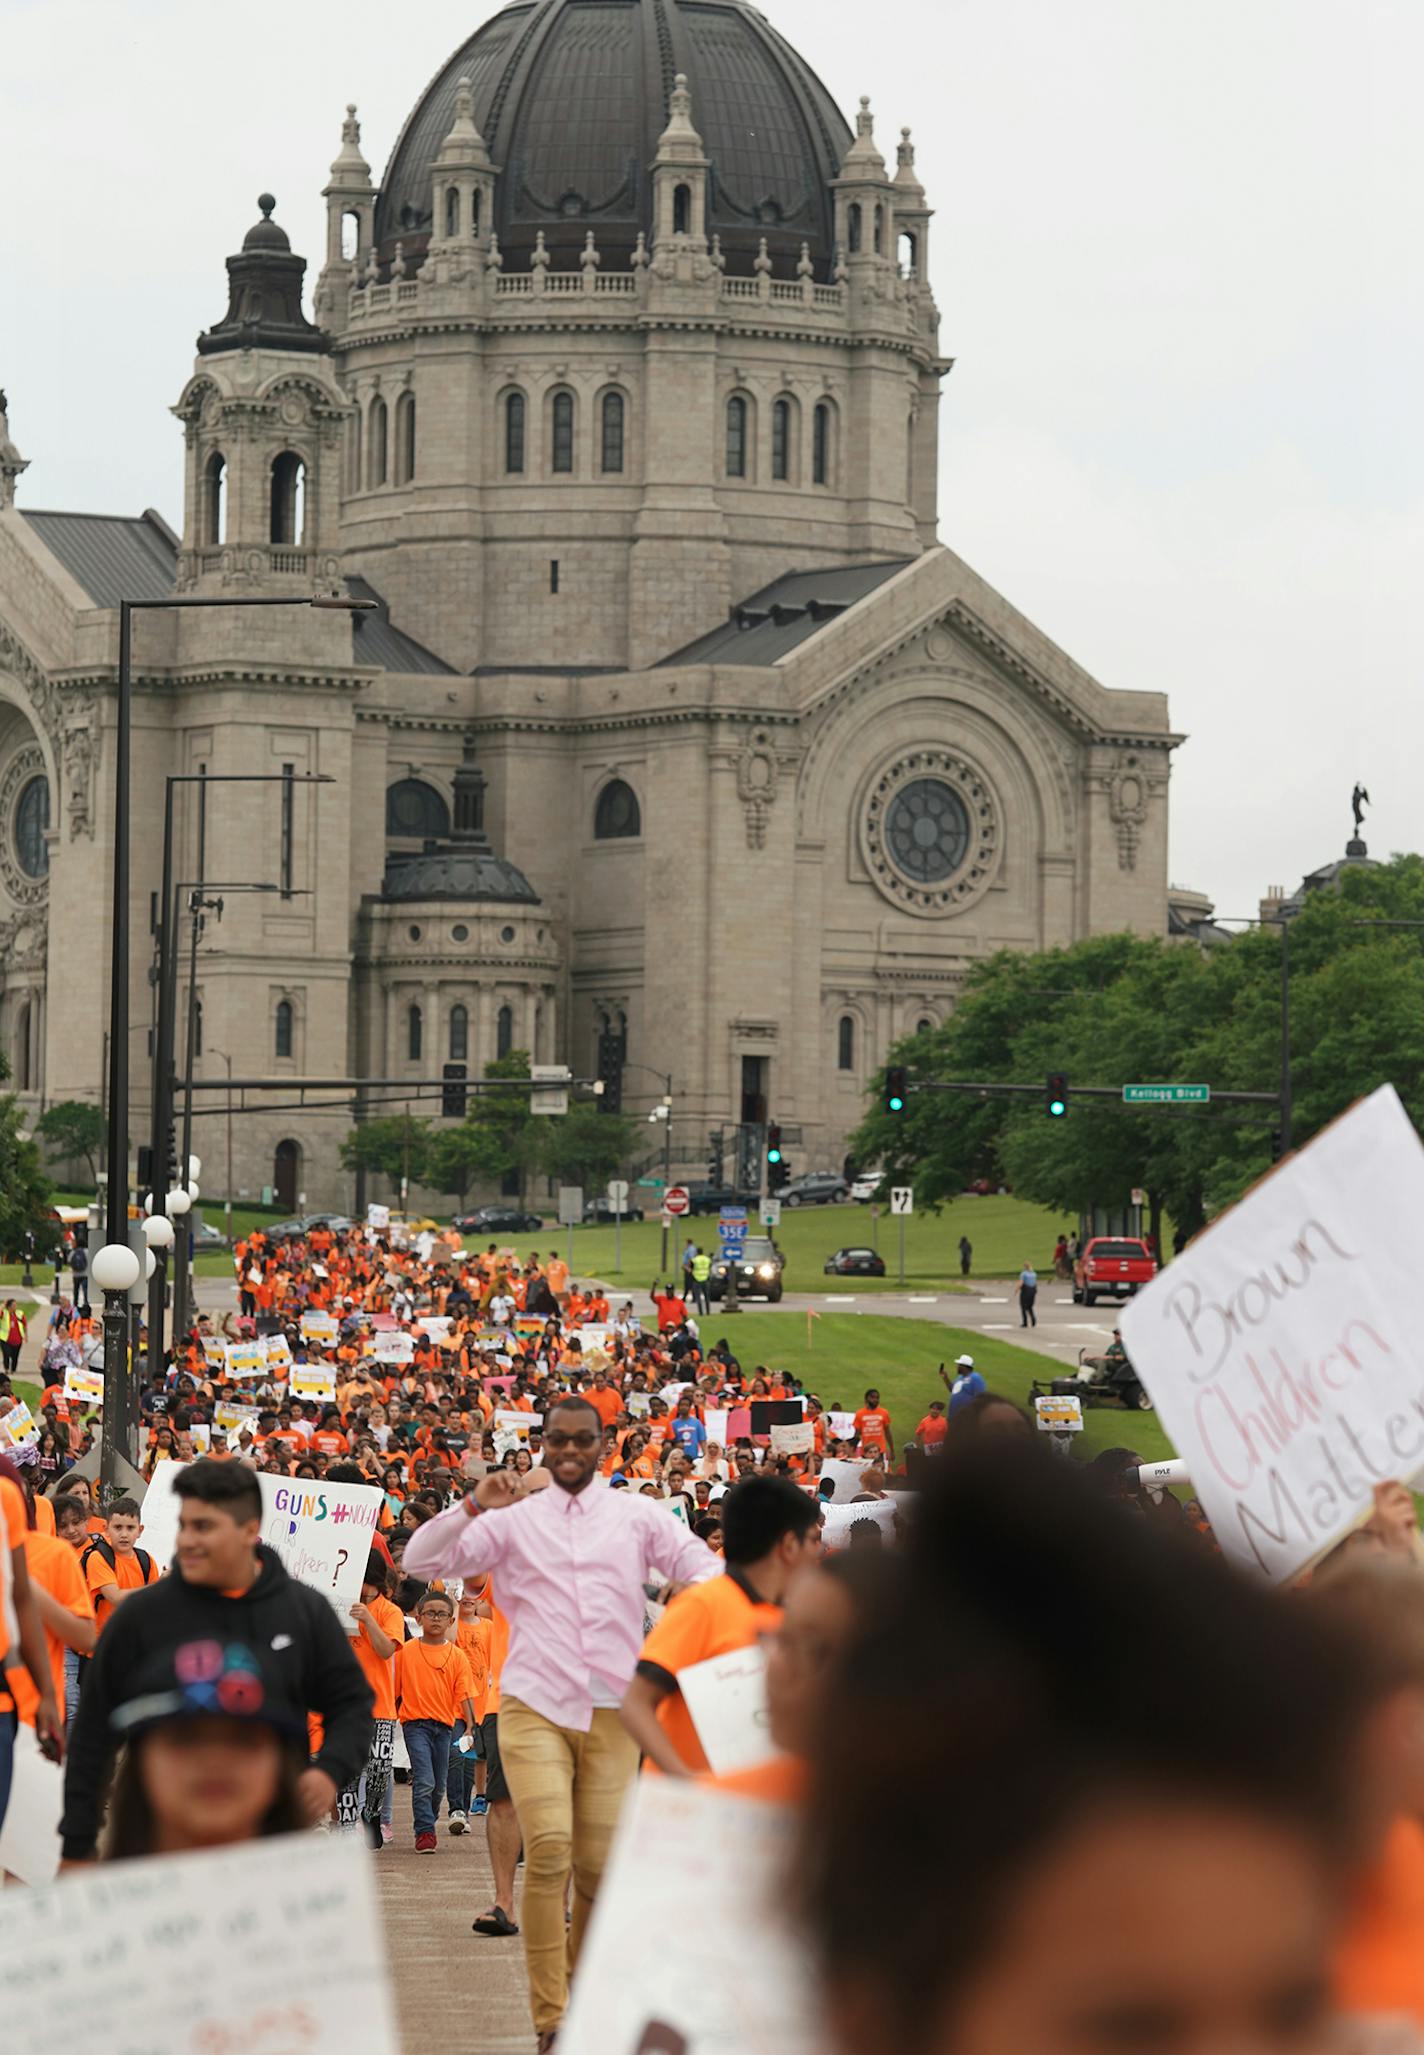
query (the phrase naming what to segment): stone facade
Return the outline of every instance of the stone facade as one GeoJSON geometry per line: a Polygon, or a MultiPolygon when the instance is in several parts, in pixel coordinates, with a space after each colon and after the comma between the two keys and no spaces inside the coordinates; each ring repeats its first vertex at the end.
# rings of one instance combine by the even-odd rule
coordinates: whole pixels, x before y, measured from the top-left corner
{"type": "MultiPolygon", "coordinates": [[[[449,83],[454,114],[430,157],[428,214],[384,221],[351,109],[328,185],[329,240],[308,323],[300,271],[269,203],[230,267],[229,314],[206,334],[176,409],[187,447],[182,538],[152,516],[91,530],[13,505],[20,459],[0,413],[0,1037],[27,1105],[98,1093],[103,1039],[118,601],[149,579],[183,599],[305,598],[347,590],[381,601],[364,619],[303,606],[140,613],[135,632],[133,934],[149,935],[167,777],[258,775],[207,797],[203,867],[223,914],[206,922],[198,959],[203,1076],[292,1080],[285,1111],[253,1098],[233,1121],[235,1188],[280,1187],[292,1204],[350,1204],[337,1153],[350,1108],[296,1109],[304,1078],[432,1079],[460,1059],[474,1076],[506,1044],[592,1074],[600,1030],[622,1030],[630,1064],[673,1073],[675,1157],[698,1171],[710,1129],[768,1113],[792,1131],[795,1169],[837,1165],[872,1074],[898,1040],[946,1016],[973,961],[1002,946],[1036,948],[1115,928],[1166,932],[1169,726],[1160,694],[1102,689],[936,539],[940,324],[929,282],[929,213],[907,133],[889,172],[864,105],[820,200],[833,244],[779,230],[769,201],[741,241],[714,228],[730,179],[699,131],[697,75],[667,81],[635,239],[534,230],[507,256],[496,225],[511,204],[464,75],[449,83]]],[[[148,958],[132,962],[134,1125],[145,1133],[148,958]]],[[[177,877],[199,876],[195,786],[176,786],[177,877]]],[[[209,1191],[225,1182],[222,1120],[197,1123],[209,1191]]],[[[634,1109],[661,1096],[654,1077],[630,1068],[624,1098],[634,1109]]]]}

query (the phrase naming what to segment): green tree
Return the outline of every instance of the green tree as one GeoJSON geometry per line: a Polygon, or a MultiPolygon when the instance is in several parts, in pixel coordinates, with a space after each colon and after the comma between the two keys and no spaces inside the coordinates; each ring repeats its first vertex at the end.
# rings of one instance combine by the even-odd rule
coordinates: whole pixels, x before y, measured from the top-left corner
{"type": "MultiPolygon", "coordinates": [[[[526,1090],[495,1090],[472,1094],[468,1118],[461,1128],[450,1132],[463,1138],[458,1147],[471,1169],[471,1178],[503,1182],[512,1175],[517,1176],[519,1193],[522,1199],[526,1174],[537,1165],[541,1119],[530,1114],[530,1093],[526,1090]]],[[[485,1065],[485,1079],[494,1082],[528,1080],[531,1060],[526,1050],[515,1049],[485,1065]]]]}
{"type": "MultiPolygon", "coordinates": [[[[53,1200],[52,1186],[45,1175],[37,1142],[24,1132],[24,1117],[18,1101],[11,1093],[0,1094],[0,1249],[7,1257],[22,1254],[26,1236],[33,1234],[40,1249],[46,1246],[50,1228],[48,1216],[53,1200]]],[[[10,1076],[9,1064],[0,1056],[0,1083],[10,1076]]]]}
{"type": "Polygon", "coordinates": [[[633,1122],[620,1114],[606,1114],[586,1102],[578,1102],[563,1116],[535,1118],[538,1169],[559,1183],[600,1189],[627,1164],[633,1149],[633,1122]]]}
{"type": "Polygon", "coordinates": [[[493,1126],[467,1119],[457,1126],[436,1131],[432,1137],[426,1181],[436,1190],[453,1194],[463,1210],[467,1192],[476,1182],[496,1180],[504,1175],[507,1153],[503,1139],[493,1126]]]}
{"type": "Polygon", "coordinates": [[[378,1172],[397,1188],[404,1176],[412,1184],[425,1182],[431,1146],[431,1125],[408,1114],[380,1117],[359,1123],[340,1145],[341,1160],[347,1169],[378,1172]]]}
{"type": "Polygon", "coordinates": [[[105,1137],[105,1123],[102,1109],[91,1101],[65,1100],[51,1105],[40,1115],[34,1131],[43,1143],[50,1161],[67,1162],[82,1158],[87,1164],[91,1180],[97,1180],[97,1168],[105,1137]]]}

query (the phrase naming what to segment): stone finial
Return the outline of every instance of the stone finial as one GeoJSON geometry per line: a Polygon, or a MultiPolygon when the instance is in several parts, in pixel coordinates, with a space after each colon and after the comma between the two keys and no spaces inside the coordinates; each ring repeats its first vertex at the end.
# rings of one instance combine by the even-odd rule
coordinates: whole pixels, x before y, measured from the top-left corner
{"type": "Polygon", "coordinates": [[[646,233],[640,229],[637,235],[635,247],[630,259],[630,266],[636,270],[647,268],[649,261],[646,240],[646,233]]]}
{"type": "Polygon", "coordinates": [[[459,165],[489,167],[490,163],[487,146],[475,123],[473,90],[470,77],[463,75],[457,80],[454,121],[442,143],[436,162],[443,166],[459,165]]]}
{"type": "Polygon", "coordinates": [[[541,228],[536,234],[535,247],[531,257],[531,265],[540,270],[547,271],[551,260],[546,244],[545,233],[541,228]]]}
{"type": "Polygon", "coordinates": [[[832,274],[833,282],[837,284],[843,284],[847,281],[848,273],[843,246],[837,244],[835,250],[832,274]]]}
{"type": "Polygon", "coordinates": [[[901,132],[901,138],[897,151],[898,167],[894,182],[897,192],[905,198],[923,200],[924,193],[915,168],[915,148],[911,138],[911,130],[906,126],[901,132]]]}
{"type": "Polygon", "coordinates": [[[601,262],[601,256],[596,246],[594,231],[590,228],[586,234],[585,242],[580,257],[580,264],[587,280],[591,283],[591,275],[595,273],[601,262]]]}
{"type": "Polygon", "coordinates": [[[887,177],[884,161],[874,141],[874,120],[868,96],[862,96],[856,120],[856,137],[842,162],[840,173],[841,181],[849,177],[882,180],[887,177]]]}
{"type": "Polygon", "coordinates": [[[857,136],[863,138],[874,138],[874,121],[869,95],[861,95],[857,117],[857,136]]]}
{"type": "Polygon", "coordinates": [[[814,264],[811,258],[808,243],[802,242],[801,249],[796,268],[798,277],[805,278],[814,277],[814,264]]]}
{"type": "Polygon", "coordinates": [[[345,190],[368,190],[370,186],[370,168],[360,149],[360,126],[355,103],[348,103],[341,129],[341,148],[330,168],[332,185],[345,190]]]}
{"type": "Polygon", "coordinates": [[[485,261],[485,266],[487,270],[498,272],[502,268],[503,260],[496,232],[492,229],[489,234],[487,255],[485,261]]]}
{"type": "Polygon", "coordinates": [[[366,284],[376,284],[379,280],[379,267],[376,246],[373,240],[368,252],[368,257],[364,276],[366,284]]]}
{"type": "Polygon", "coordinates": [[[395,247],[395,252],[391,267],[391,275],[393,279],[403,279],[406,273],[406,267],[403,242],[398,240],[395,247]]]}
{"type": "Polygon", "coordinates": [[[10,437],[6,394],[0,390],[0,512],[13,506],[17,479],[28,466],[28,460],[23,458],[10,437]]]}
{"type": "Polygon", "coordinates": [[[720,271],[725,271],[726,257],[722,247],[720,234],[714,234],[711,247],[711,261],[714,267],[720,271]]]}
{"type": "Polygon", "coordinates": [[[768,247],[767,238],[761,237],[759,241],[758,253],[754,261],[754,269],[759,275],[768,276],[772,271],[773,265],[768,253],[768,247]]]}
{"type": "Polygon", "coordinates": [[[692,100],[686,73],[677,73],[669,100],[669,119],[657,146],[657,161],[704,162],[702,140],[691,119],[692,100]]]}
{"type": "Polygon", "coordinates": [[[901,139],[897,149],[897,160],[900,169],[913,168],[915,161],[915,152],[910,126],[904,126],[901,131],[901,139]]]}

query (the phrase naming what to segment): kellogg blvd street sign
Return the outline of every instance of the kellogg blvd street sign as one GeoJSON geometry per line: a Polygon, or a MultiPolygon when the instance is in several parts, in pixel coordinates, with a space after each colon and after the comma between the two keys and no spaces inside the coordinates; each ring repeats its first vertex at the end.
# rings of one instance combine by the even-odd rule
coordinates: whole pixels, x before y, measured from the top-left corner
{"type": "Polygon", "coordinates": [[[1203,1084],[1138,1084],[1122,1086],[1122,1102],[1129,1104],[1158,1103],[1205,1103],[1210,1101],[1210,1086],[1203,1084]]]}

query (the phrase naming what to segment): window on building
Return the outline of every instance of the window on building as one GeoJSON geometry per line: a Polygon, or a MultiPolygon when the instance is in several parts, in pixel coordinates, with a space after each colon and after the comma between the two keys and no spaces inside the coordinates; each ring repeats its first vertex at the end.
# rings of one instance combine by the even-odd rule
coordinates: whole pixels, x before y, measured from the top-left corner
{"type": "Polygon", "coordinates": [[[523,394],[517,391],[509,393],[505,402],[505,470],[507,474],[522,474],[525,469],[526,400],[523,394]]]}
{"type": "Polygon", "coordinates": [[[935,1023],[929,1018],[921,1018],[916,1024],[916,1034],[926,1034],[932,1032],[935,1023]]]}
{"type": "Polygon", "coordinates": [[[269,541],[275,545],[298,546],[304,541],[305,464],[294,451],[282,451],[272,462],[270,479],[270,510],[269,541]]]}
{"type": "Polygon", "coordinates": [[[294,1052],[294,1009],[291,1000],[281,999],[276,1006],[274,1021],[274,1052],[277,1059],[291,1059],[294,1052]]]}
{"type": "Polygon", "coordinates": [[[294,890],[294,802],[295,766],[291,763],[283,763],[281,772],[282,780],[280,800],[279,853],[279,879],[281,895],[290,899],[294,890]]]}
{"type": "Polygon", "coordinates": [[[15,1053],[14,1072],[17,1086],[20,1091],[27,1092],[32,1088],[30,1050],[31,1036],[31,1006],[27,1003],[21,1007],[17,1017],[15,1031],[15,1053]]]}
{"type": "Polygon", "coordinates": [[[445,225],[444,232],[447,239],[453,239],[459,235],[460,196],[458,189],[452,187],[446,190],[445,201],[445,225]]]}
{"type": "Polygon", "coordinates": [[[838,1069],[844,1072],[853,1071],[855,1066],[855,1022],[852,1016],[842,1016],[838,1025],[838,1069]]]}
{"type": "Polygon", "coordinates": [[[501,1057],[509,1055],[513,1046],[513,1011],[507,1004],[498,1010],[496,1029],[496,1056],[501,1057]]]}
{"type": "Polygon", "coordinates": [[[818,485],[825,485],[829,482],[831,432],[831,411],[828,403],[822,402],[815,407],[813,427],[813,482],[818,485]]]}
{"type": "Polygon", "coordinates": [[[208,458],[204,471],[204,501],[203,538],[206,545],[219,546],[226,540],[226,461],[222,453],[214,451],[208,458]]]}
{"type": "Polygon", "coordinates": [[[436,789],[421,779],[407,777],[389,787],[386,796],[386,834],[389,839],[442,840],[450,835],[450,816],[446,800],[436,789]]]}
{"type": "Polygon", "coordinates": [[[735,394],[728,402],[726,420],[726,474],[733,478],[744,478],[747,472],[748,403],[745,398],[735,394]]]}
{"type": "Polygon", "coordinates": [[[349,457],[349,490],[354,493],[362,490],[362,421],[359,409],[353,415],[350,424],[349,457]]]}
{"type": "Polygon", "coordinates": [[[553,395],[551,407],[551,456],[552,468],[555,473],[572,473],[574,469],[574,402],[572,394],[560,390],[553,395]]]}
{"type": "Polygon", "coordinates": [[[48,834],[50,823],[50,792],[48,780],[41,772],[26,781],[21,789],[13,817],[14,847],[20,868],[27,878],[40,879],[46,877],[50,868],[48,834]]]}
{"type": "Polygon", "coordinates": [[[413,1062],[421,1059],[423,1047],[423,1020],[422,1011],[419,1005],[413,1004],[408,1008],[407,1023],[407,1047],[408,1059],[413,1062]]]}
{"type": "Polygon", "coordinates": [[[478,237],[480,233],[481,219],[481,198],[480,193],[477,188],[471,195],[471,237],[478,237]]]}
{"type": "Polygon", "coordinates": [[[790,473],[791,422],[792,416],[791,402],[783,397],[775,402],[772,412],[772,478],[781,481],[788,480],[790,473]]]}
{"type": "Polygon", "coordinates": [[[373,488],[386,484],[388,479],[388,412],[385,400],[378,395],[371,405],[369,420],[369,483],[373,488]]]}
{"type": "Polygon", "coordinates": [[[860,251],[862,244],[862,210],[859,203],[853,201],[848,208],[847,222],[849,251],[853,254],[860,251]]]}
{"type": "Polygon", "coordinates": [[[453,1062],[465,1062],[468,1057],[468,1010],[462,1003],[451,1008],[449,1020],[449,1059],[453,1062]]]}
{"type": "Polygon", "coordinates": [[[408,484],[414,478],[416,455],[416,398],[414,392],[406,391],[397,402],[396,420],[395,483],[408,484]]]}
{"type": "Polygon", "coordinates": [[[673,220],[674,234],[689,234],[691,227],[691,190],[686,184],[680,184],[674,189],[673,220]]]}
{"type": "Polygon", "coordinates": [[[884,209],[882,205],[877,204],[874,213],[874,249],[877,254],[883,254],[884,246],[884,209]]]}
{"type": "Polygon", "coordinates": [[[900,269],[906,278],[913,280],[918,278],[918,250],[917,239],[914,233],[908,230],[901,230],[898,239],[898,256],[900,269]]]}
{"type": "Polygon", "coordinates": [[[341,224],[341,258],[347,262],[354,262],[359,253],[360,219],[356,212],[349,210],[343,213],[341,224]]]}
{"type": "Polygon", "coordinates": [[[636,795],[626,781],[616,778],[604,786],[597,799],[594,827],[595,839],[616,839],[637,837],[641,831],[640,809],[636,795]]]}
{"type": "Polygon", "coordinates": [[[623,394],[611,390],[603,396],[601,415],[601,471],[606,474],[621,474],[624,470],[625,406],[623,394]]]}

